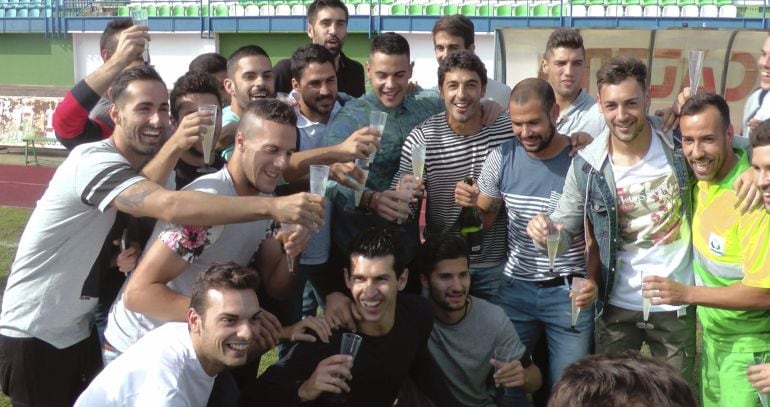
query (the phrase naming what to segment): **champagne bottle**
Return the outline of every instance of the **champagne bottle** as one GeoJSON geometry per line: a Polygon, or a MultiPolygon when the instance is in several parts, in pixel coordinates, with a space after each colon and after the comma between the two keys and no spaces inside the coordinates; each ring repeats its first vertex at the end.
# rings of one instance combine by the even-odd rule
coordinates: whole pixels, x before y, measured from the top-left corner
{"type": "MultiPolygon", "coordinates": [[[[481,253],[483,248],[483,223],[476,206],[471,207],[462,207],[460,214],[459,224],[460,228],[460,234],[466,241],[469,253],[472,255],[477,255],[481,253]]],[[[475,185],[472,177],[468,176],[464,178],[464,182],[471,186],[475,185]]]]}

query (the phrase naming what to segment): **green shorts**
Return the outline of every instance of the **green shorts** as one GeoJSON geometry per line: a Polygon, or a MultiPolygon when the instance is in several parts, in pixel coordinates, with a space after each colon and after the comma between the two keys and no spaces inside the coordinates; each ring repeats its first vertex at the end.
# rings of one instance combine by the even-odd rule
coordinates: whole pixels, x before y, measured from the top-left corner
{"type": "Polygon", "coordinates": [[[764,355],[765,358],[770,358],[770,352],[738,352],[717,348],[713,342],[704,337],[703,344],[701,375],[702,379],[701,386],[701,406],[706,407],[729,406],[743,407],[760,406],[757,392],[751,385],[747,377],[747,367],[754,363],[754,356],[764,355]]]}

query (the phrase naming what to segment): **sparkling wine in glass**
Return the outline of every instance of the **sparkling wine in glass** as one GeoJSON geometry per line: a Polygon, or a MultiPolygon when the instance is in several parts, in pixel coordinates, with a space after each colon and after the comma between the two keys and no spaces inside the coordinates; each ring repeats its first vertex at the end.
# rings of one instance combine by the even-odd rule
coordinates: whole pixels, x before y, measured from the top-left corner
{"type": "Polygon", "coordinates": [[[202,146],[204,159],[204,163],[202,167],[198,168],[198,173],[209,173],[214,172],[217,170],[211,167],[210,168],[212,152],[214,146],[213,144],[217,118],[217,112],[218,108],[216,105],[202,104],[198,106],[198,111],[211,112],[212,125],[202,125],[203,130],[202,137],[202,146]]]}
{"type": "Polygon", "coordinates": [[[426,145],[417,144],[412,146],[412,153],[411,158],[414,175],[419,181],[423,181],[423,176],[425,160],[426,150],[426,145]]]}

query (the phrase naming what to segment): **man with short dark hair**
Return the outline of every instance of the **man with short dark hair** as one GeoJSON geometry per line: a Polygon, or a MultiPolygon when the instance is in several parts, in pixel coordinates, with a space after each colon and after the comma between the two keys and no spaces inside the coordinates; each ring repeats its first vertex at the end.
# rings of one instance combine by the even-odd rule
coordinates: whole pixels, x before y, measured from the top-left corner
{"type": "Polygon", "coordinates": [[[432,356],[445,375],[450,389],[463,406],[481,406],[504,405],[494,386],[506,388],[521,388],[527,392],[534,392],[541,384],[540,372],[534,364],[503,309],[482,299],[469,295],[470,275],[468,271],[467,246],[461,237],[448,235],[435,235],[428,238],[421,248],[417,263],[422,268],[421,281],[430,301],[434,319],[433,329],[428,344],[432,356]],[[505,350],[511,361],[498,360],[496,351],[505,350]]]}
{"type": "Polygon", "coordinates": [[[71,149],[80,144],[104,139],[111,135],[115,125],[109,114],[111,99],[107,92],[111,84],[124,69],[144,63],[142,57],[146,41],[150,38],[147,32],[147,27],[133,25],[131,19],[116,19],[109,22],[100,39],[100,55],[105,63],[75,85],[65,96],[54,111],[52,123],[57,138],[66,148],[71,149]]]}
{"type": "Polygon", "coordinates": [[[770,121],[764,121],[759,127],[756,136],[752,135],[750,139],[753,150],[752,155],[752,165],[757,174],[756,184],[763,196],[765,210],[770,212],[770,121]]]}
{"type": "MultiPolygon", "coordinates": [[[[437,62],[440,62],[444,58],[451,53],[463,50],[467,50],[471,52],[475,52],[475,28],[473,22],[467,17],[460,14],[445,16],[437,20],[432,30],[434,49],[437,62]]],[[[486,78],[486,91],[483,97],[493,100],[504,107],[507,105],[511,90],[507,85],[491,78],[486,78]]]]}
{"type": "Polygon", "coordinates": [[[272,65],[269,57],[264,49],[256,45],[246,45],[233,52],[228,59],[227,66],[227,78],[224,82],[225,88],[230,96],[230,105],[222,110],[222,122],[223,130],[216,149],[228,161],[232,153],[235,133],[237,123],[250,101],[275,97],[275,85],[272,65]]]}
{"type": "Polygon", "coordinates": [[[371,228],[365,231],[351,243],[350,267],[345,274],[345,279],[357,309],[363,318],[356,322],[355,332],[363,338],[355,362],[351,356],[338,354],[343,330],[334,330],[329,343],[300,343],[293,348],[288,355],[266,370],[258,379],[250,395],[241,400],[242,405],[292,406],[307,402],[311,405],[330,405],[329,395],[345,394],[343,406],[392,406],[406,378],[410,378],[438,407],[458,405],[449,392],[441,372],[437,367],[427,348],[432,326],[432,319],[427,301],[422,297],[397,293],[405,286],[408,272],[396,254],[396,243],[388,232],[371,228]]]}
{"type": "Polygon", "coordinates": [[[186,313],[186,322],[172,322],[153,330],[128,349],[124,355],[108,365],[79,397],[75,406],[154,406],[171,405],[204,406],[209,398],[215,378],[222,371],[246,364],[252,348],[256,347],[256,338],[260,335],[259,317],[262,312],[256,294],[259,278],[256,272],[232,262],[214,263],[198,274],[193,286],[191,300],[186,313]]]}
{"type": "Polygon", "coordinates": [[[206,73],[214,77],[218,86],[219,93],[222,100],[222,106],[228,106],[230,103],[230,96],[226,89],[225,90],[224,82],[227,77],[227,60],[218,53],[213,52],[209,53],[200,54],[189,63],[188,71],[202,72],[206,73]]]}
{"type": "Polygon", "coordinates": [[[697,403],[690,387],[677,371],[669,365],[658,360],[643,356],[637,351],[628,351],[618,354],[591,355],[577,362],[568,367],[559,383],[555,386],[552,397],[548,403],[548,407],[625,407],[629,406],[644,407],[696,407],[697,403]]]}
{"type": "Polygon", "coordinates": [[[210,117],[201,116],[187,124],[197,129],[190,134],[177,132],[164,145],[168,116],[168,92],[160,76],[150,67],[142,65],[121,72],[112,87],[113,104],[110,113],[117,126],[110,139],[80,146],[73,150],[57,171],[26,226],[9,276],[0,317],[0,367],[4,392],[19,404],[71,405],[102,364],[98,341],[90,326],[99,293],[86,286],[91,268],[119,210],[136,217],[150,216],[174,223],[221,224],[270,218],[303,225],[309,228],[321,222],[323,212],[321,199],[309,194],[302,194],[300,203],[287,196],[277,203],[273,198],[255,197],[225,197],[190,191],[168,191],[162,187],[179,155],[200,137],[202,124],[211,124],[210,117]]]}
{"type": "Polygon", "coordinates": [[[756,403],[756,393],[746,378],[744,366],[754,364],[755,354],[770,353],[770,272],[770,213],[761,209],[742,214],[737,208],[737,194],[732,185],[739,175],[750,168],[746,151],[732,148],[733,132],[727,102],[719,95],[699,93],[687,100],[681,109],[679,125],[682,135],[682,149],[697,180],[693,193],[695,211],[692,220],[694,258],[693,268],[697,277],[698,286],[685,285],[670,279],[653,275],[643,278],[644,295],[652,300],[653,304],[698,305],[698,316],[703,334],[701,378],[702,387],[701,400],[703,406],[720,406],[729,402],[738,405],[751,405],[756,403]]]}
{"type": "MultiPolygon", "coordinates": [[[[347,34],[348,16],[348,10],[345,4],[339,0],[315,0],[308,6],[307,17],[307,32],[312,44],[320,45],[326,48],[334,58],[333,64],[337,78],[344,79],[338,82],[338,90],[356,98],[362,96],[365,92],[365,82],[363,65],[347,57],[342,51],[347,34]]],[[[277,92],[289,93],[293,88],[292,82],[291,59],[285,59],[278,62],[274,67],[276,88],[277,92]]]]}

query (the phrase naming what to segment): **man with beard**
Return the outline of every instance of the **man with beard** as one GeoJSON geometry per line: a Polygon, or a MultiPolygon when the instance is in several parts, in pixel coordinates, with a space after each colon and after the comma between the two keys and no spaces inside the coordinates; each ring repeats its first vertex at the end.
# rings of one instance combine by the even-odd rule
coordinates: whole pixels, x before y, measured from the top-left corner
{"type": "Polygon", "coordinates": [[[265,50],[256,45],[247,45],[238,49],[231,54],[227,63],[227,78],[223,83],[230,96],[230,105],[222,110],[222,133],[215,149],[228,161],[234,148],[234,139],[237,123],[249,102],[258,99],[271,98],[275,96],[275,84],[271,62],[265,50]]]}
{"type": "Polygon", "coordinates": [[[417,263],[422,270],[421,279],[423,288],[427,290],[434,318],[434,323],[428,345],[431,354],[445,375],[452,393],[464,406],[503,406],[495,387],[520,388],[527,392],[535,391],[541,384],[540,372],[531,360],[503,309],[482,299],[468,295],[470,280],[468,269],[467,250],[465,242],[458,236],[437,235],[429,237],[422,247],[417,263]],[[505,349],[511,360],[507,362],[496,359],[498,349],[505,349]]]}
{"type": "MultiPolygon", "coordinates": [[[[510,118],[507,113],[500,115],[492,126],[483,126],[481,100],[485,94],[487,79],[486,69],[482,61],[471,51],[464,50],[450,54],[439,61],[438,82],[446,112],[434,115],[413,129],[405,139],[401,152],[399,170],[393,178],[391,187],[395,188],[403,175],[413,173],[412,162],[413,146],[424,145],[426,150],[423,177],[423,181],[427,194],[425,236],[444,234],[459,236],[460,228],[458,219],[463,206],[472,206],[479,188],[464,183],[463,179],[468,176],[477,179],[489,151],[513,137],[510,131],[510,118]]],[[[506,216],[494,212],[484,232],[482,254],[470,254],[469,261],[471,284],[471,295],[490,300],[497,292],[506,254],[506,216]]],[[[416,224],[419,208],[415,207],[411,218],[416,224]]]]}
{"type": "Polygon", "coordinates": [[[253,270],[229,262],[225,263],[214,263],[198,275],[194,284],[185,322],[171,322],[149,333],[127,351],[125,355],[107,366],[80,396],[74,406],[202,406],[206,404],[216,377],[223,371],[246,364],[249,353],[257,344],[256,338],[260,335],[259,317],[262,312],[256,293],[259,277],[253,270]]]}
{"type": "MultiPolygon", "coordinates": [[[[683,152],[697,180],[693,193],[695,211],[692,220],[694,258],[693,267],[697,277],[698,286],[683,285],[671,279],[653,275],[643,278],[644,297],[650,298],[653,304],[698,304],[698,318],[702,327],[703,343],[701,378],[702,387],[701,400],[703,406],[719,406],[731,403],[738,405],[755,405],[757,394],[746,379],[745,366],[754,364],[755,355],[764,355],[770,352],[770,224],[770,213],[761,209],[742,214],[736,207],[737,194],[732,185],[739,175],[750,168],[746,151],[732,148],[733,133],[727,102],[720,96],[700,92],[686,101],[681,110],[680,126],[683,152]]],[[[762,124],[751,133],[762,131],[762,124]]]]}
{"type": "Polygon", "coordinates": [[[135,217],[148,216],[174,223],[223,224],[270,218],[302,225],[311,229],[322,221],[323,207],[319,198],[307,193],[281,198],[220,196],[192,191],[169,191],[157,184],[166,180],[180,153],[199,140],[203,125],[211,123],[210,118],[195,116],[184,121],[187,131],[179,131],[164,145],[168,116],[168,92],[160,76],[150,67],[144,65],[121,72],[112,87],[113,104],[109,113],[117,125],[110,139],[78,146],[60,166],[26,226],[9,276],[0,318],[0,367],[4,392],[20,404],[43,405],[71,405],[102,364],[98,341],[90,326],[97,299],[94,293],[84,291],[84,282],[119,209],[135,217]],[[149,180],[142,174],[154,174],[149,180]]]}
{"type": "Polygon", "coordinates": [[[363,338],[354,362],[352,355],[339,354],[342,335],[349,330],[334,330],[328,343],[301,343],[292,348],[288,355],[270,367],[258,378],[249,395],[241,398],[241,405],[293,406],[298,405],[326,406],[331,405],[383,407],[393,406],[404,381],[409,377],[437,406],[448,407],[459,405],[448,391],[444,376],[429,353],[427,344],[432,328],[432,319],[427,301],[420,296],[398,293],[406,284],[408,271],[398,257],[395,240],[387,231],[372,228],[366,230],[354,239],[350,247],[349,266],[345,273],[345,282],[351,293],[355,306],[362,317],[354,326],[356,334],[363,338]],[[341,403],[334,403],[335,395],[343,395],[341,403]]]}
{"type": "MultiPolygon", "coordinates": [[[[345,40],[347,36],[348,10],[344,3],[339,0],[315,0],[309,5],[307,13],[308,22],[307,32],[312,44],[320,45],[326,48],[334,57],[334,67],[337,78],[345,79],[338,82],[338,90],[356,98],[362,96],[365,92],[365,82],[363,65],[347,57],[342,51],[345,40]]],[[[275,87],[278,92],[289,93],[293,88],[292,82],[291,59],[285,59],[278,62],[273,68],[275,76],[275,87]]]]}
{"type": "MultiPolygon", "coordinates": [[[[647,85],[647,69],[641,61],[631,57],[619,56],[611,58],[597,73],[598,102],[609,130],[576,156],[569,169],[561,197],[549,220],[562,225],[558,253],[563,254],[573,245],[573,237],[584,235],[584,215],[599,247],[601,264],[603,313],[597,321],[596,350],[601,353],[638,350],[643,342],[647,343],[653,356],[667,360],[691,382],[695,348],[694,307],[652,305],[649,324],[636,325],[642,321],[641,279],[643,270],[674,279],[684,284],[693,283],[690,220],[691,212],[688,169],[680,148],[676,147],[672,136],[652,126],[645,113],[650,101],[647,85]]],[[[527,232],[534,241],[544,247],[548,231],[549,215],[539,214],[528,223],[527,232]]]]}
{"type": "MultiPolygon", "coordinates": [[[[557,259],[551,271],[547,257],[536,248],[526,234],[527,223],[535,214],[552,212],[562,192],[571,160],[570,139],[555,130],[555,123],[560,111],[552,87],[543,80],[532,78],[519,82],[512,91],[509,107],[513,132],[516,137],[493,150],[486,159],[478,182],[480,191],[476,203],[487,225],[494,221],[503,205],[507,214],[508,240],[508,256],[501,285],[494,302],[504,309],[529,353],[533,352],[542,331],[547,339],[550,358],[549,386],[557,382],[567,366],[588,354],[593,336],[594,301],[597,291],[593,276],[587,275],[584,253],[585,241],[581,234],[572,241],[568,251],[557,259]],[[581,310],[575,332],[567,329],[571,324],[570,280],[574,277],[587,278],[587,283],[576,299],[581,310]]],[[[520,400],[524,395],[520,393],[510,395],[520,400]]]]}

